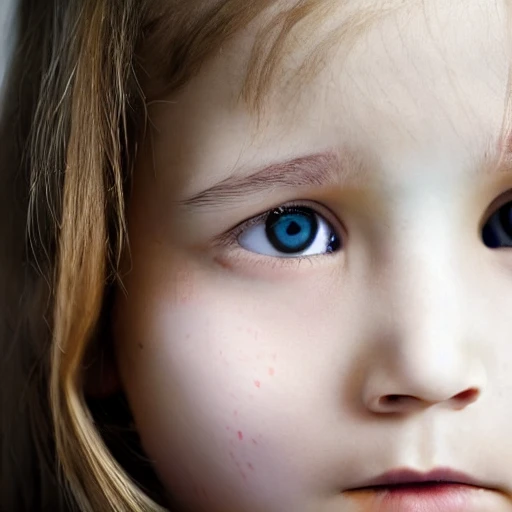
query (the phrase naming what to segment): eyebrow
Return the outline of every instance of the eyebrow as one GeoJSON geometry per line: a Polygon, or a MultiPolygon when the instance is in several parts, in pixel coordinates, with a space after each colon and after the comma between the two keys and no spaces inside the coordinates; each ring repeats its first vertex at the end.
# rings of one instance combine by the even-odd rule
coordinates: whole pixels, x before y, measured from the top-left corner
{"type": "Polygon", "coordinates": [[[328,151],[268,165],[250,172],[247,176],[241,176],[233,175],[207,189],[202,191],[195,195],[179,202],[181,206],[194,209],[213,208],[243,201],[249,196],[265,192],[269,193],[278,188],[318,187],[328,185],[336,185],[340,180],[341,167],[340,160],[334,151],[328,151]]]}

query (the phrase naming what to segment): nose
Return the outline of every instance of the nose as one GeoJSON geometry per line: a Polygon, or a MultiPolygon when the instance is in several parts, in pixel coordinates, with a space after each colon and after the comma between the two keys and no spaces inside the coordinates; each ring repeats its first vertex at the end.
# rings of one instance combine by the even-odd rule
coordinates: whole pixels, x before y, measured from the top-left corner
{"type": "Polygon", "coordinates": [[[432,255],[432,251],[420,251],[389,265],[391,269],[386,277],[379,280],[379,287],[375,291],[376,301],[374,305],[378,313],[372,318],[379,318],[374,324],[369,362],[365,370],[362,400],[369,411],[380,414],[409,413],[433,406],[461,410],[476,402],[483,393],[486,377],[481,355],[483,342],[473,328],[471,319],[474,314],[470,291],[475,282],[464,278],[461,264],[455,265],[452,251],[448,250],[443,254],[432,255]]]}

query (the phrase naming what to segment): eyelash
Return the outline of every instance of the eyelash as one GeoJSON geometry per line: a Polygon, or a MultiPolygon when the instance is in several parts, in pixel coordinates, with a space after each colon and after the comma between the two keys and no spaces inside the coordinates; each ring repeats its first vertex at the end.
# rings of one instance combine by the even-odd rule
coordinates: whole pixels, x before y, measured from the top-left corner
{"type": "MultiPolygon", "coordinates": [[[[333,256],[337,252],[285,258],[276,257],[257,253],[246,249],[241,246],[238,240],[242,233],[254,226],[264,223],[272,211],[278,208],[306,208],[311,210],[316,214],[324,218],[332,227],[342,241],[342,249],[346,241],[346,234],[344,230],[339,228],[340,223],[330,211],[317,203],[305,201],[294,202],[286,203],[270,209],[237,225],[218,238],[215,245],[226,247],[231,249],[242,255],[244,259],[250,260],[252,264],[261,264],[270,265],[273,267],[279,267],[283,266],[296,268],[305,262],[314,263],[314,260],[319,260],[318,256],[333,256]],[[338,225],[338,229],[334,228],[338,225]]],[[[484,230],[491,220],[498,215],[503,208],[510,206],[512,202],[511,191],[507,191],[507,193],[501,196],[494,201],[489,208],[484,220],[479,229],[484,244],[484,230]]]]}
{"type": "Polygon", "coordinates": [[[335,256],[337,251],[330,253],[290,257],[278,257],[255,253],[242,247],[238,240],[243,233],[252,227],[265,222],[271,212],[279,208],[306,208],[311,210],[324,219],[330,224],[337,235],[342,241],[342,246],[344,245],[346,237],[345,231],[341,229],[339,220],[325,207],[317,203],[310,201],[296,201],[282,204],[268,210],[237,225],[229,230],[223,235],[217,239],[216,245],[231,248],[242,255],[253,263],[270,264],[275,267],[279,266],[296,267],[306,262],[313,264],[318,261],[320,256],[335,256]]]}

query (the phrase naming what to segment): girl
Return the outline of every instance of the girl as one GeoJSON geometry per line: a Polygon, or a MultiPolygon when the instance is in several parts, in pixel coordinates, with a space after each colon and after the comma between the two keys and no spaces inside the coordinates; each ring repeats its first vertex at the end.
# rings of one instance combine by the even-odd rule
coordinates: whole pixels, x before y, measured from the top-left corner
{"type": "Polygon", "coordinates": [[[1,509],[9,512],[26,510],[247,512],[464,511],[512,512],[512,353],[509,322],[512,303],[512,205],[509,6],[507,0],[186,0],[24,0],[20,8],[19,41],[6,93],[2,132],[2,294],[1,509]]]}

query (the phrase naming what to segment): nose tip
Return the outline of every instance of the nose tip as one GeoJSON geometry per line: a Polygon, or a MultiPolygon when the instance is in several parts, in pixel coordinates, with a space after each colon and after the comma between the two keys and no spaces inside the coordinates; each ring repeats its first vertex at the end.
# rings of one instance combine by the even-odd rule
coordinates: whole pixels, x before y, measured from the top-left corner
{"type": "Polygon", "coordinates": [[[366,400],[366,405],[369,410],[375,413],[385,414],[408,413],[434,406],[442,404],[455,410],[461,410],[478,400],[480,393],[478,388],[473,387],[460,392],[452,396],[446,397],[432,397],[428,399],[424,397],[402,394],[389,394],[371,397],[366,400]]]}

